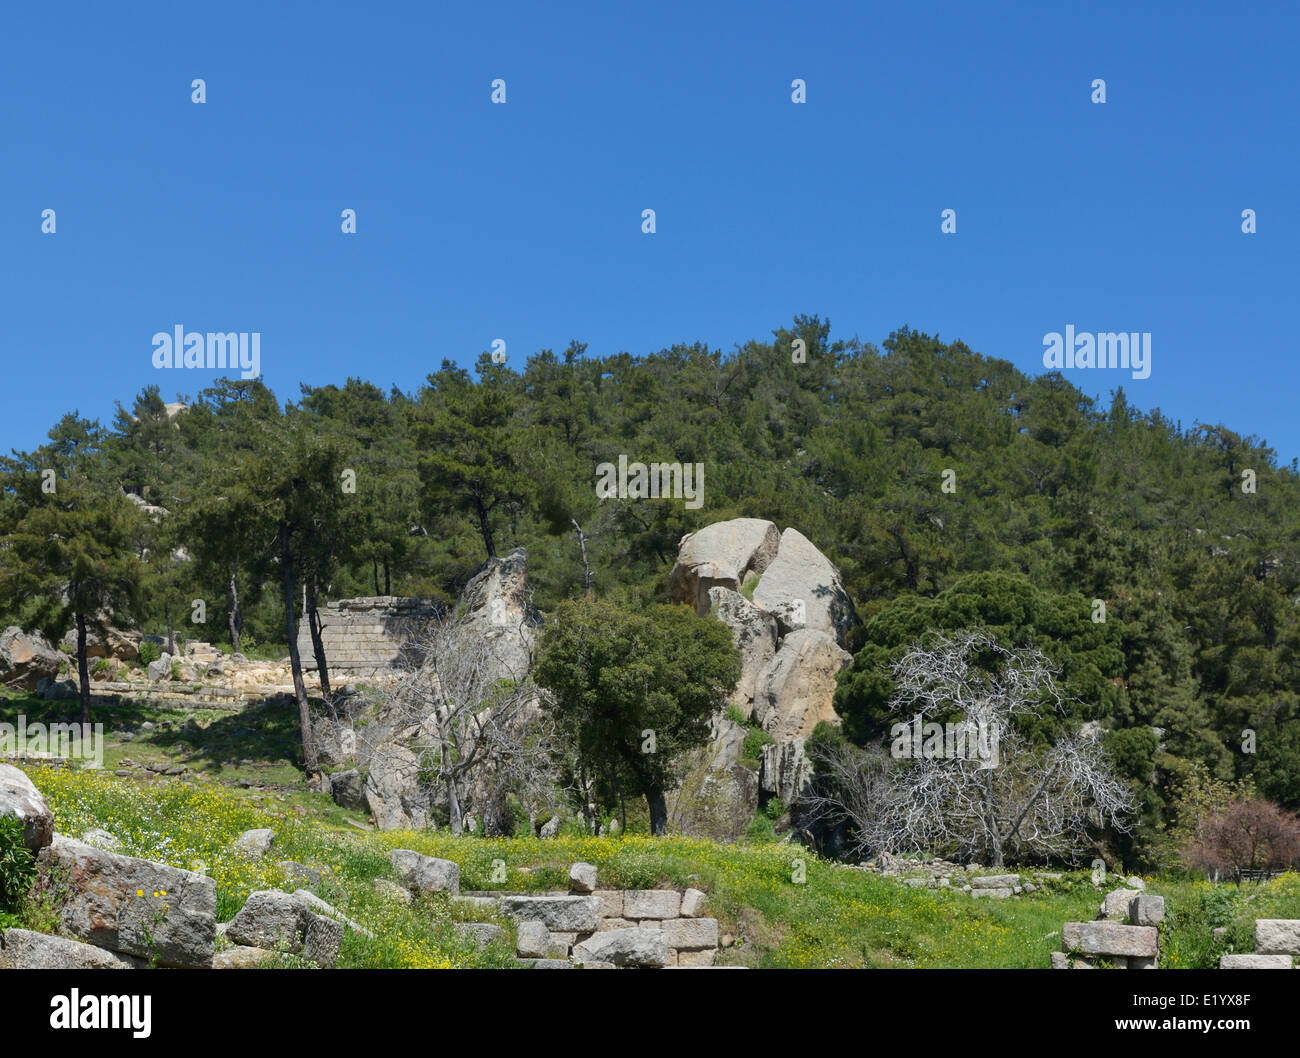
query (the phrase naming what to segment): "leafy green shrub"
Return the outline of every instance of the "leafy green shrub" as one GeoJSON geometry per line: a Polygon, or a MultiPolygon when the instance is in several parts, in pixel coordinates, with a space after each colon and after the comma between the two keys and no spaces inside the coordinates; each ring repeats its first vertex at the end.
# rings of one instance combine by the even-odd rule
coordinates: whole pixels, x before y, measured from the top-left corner
{"type": "Polygon", "coordinates": [[[742,757],[746,759],[761,759],[763,747],[776,741],[767,731],[755,725],[751,725],[745,736],[742,751],[742,757]]]}
{"type": "Polygon", "coordinates": [[[100,658],[96,660],[92,670],[93,673],[99,673],[109,671],[114,667],[112,662],[107,658],[100,658]]]}
{"type": "Polygon", "coordinates": [[[725,711],[725,715],[727,719],[737,724],[743,725],[747,723],[745,716],[738,706],[733,703],[728,705],[725,711]]]}
{"type": "Polygon", "coordinates": [[[774,843],[777,839],[772,819],[763,814],[758,814],[751,822],[746,829],[744,836],[744,840],[749,843],[756,844],[774,843]]]}
{"type": "Polygon", "coordinates": [[[138,657],[141,664],[146,666],[159,658],[161,650],[158,644],[150,640],[146,640],[141,642],[138,653],[138,657]]]}
{"type": "Polygon", "coordinates": [[[760,579],[760,575],[751,571],[747,576],[741,588],[740,594],[746,599],[752,602],[755,589],[760,579]]]}
{"type": "Polygon", "coordinates": [[[13,908],[29,888],[35,868],[35,858],[23,843],[23,823],[14,816],[0,817],[0,908],[13,908]]]}
{"type": "Polygon", "coordinates": [[[786,807],[779,797],[772,796],[761,809],[766,817],[774,822],[780,818],[786,811],[786,807]]]}
{"type": "Polygon", "coordinates": [[[171,664],[171,678],[174,680],[180,680],[182,675],[181,668],[181,662],[178,660],[173,660],[171,664]]]}

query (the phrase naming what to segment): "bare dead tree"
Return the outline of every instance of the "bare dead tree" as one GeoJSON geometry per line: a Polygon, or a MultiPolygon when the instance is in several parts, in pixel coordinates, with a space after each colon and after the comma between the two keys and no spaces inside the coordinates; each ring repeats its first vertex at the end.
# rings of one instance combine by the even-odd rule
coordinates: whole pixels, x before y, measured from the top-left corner
{"type": "Polygon", "coordinates": [[[492,768],[502,769],[507,776],[530,772],[533,783],[543,783],[549,748],[543,728],[532,729],[539,713],[536,690],[529,679],[501,678],[505,670],[478,623],[451,615],[433,620],[424,632],[402,647],[402,675],[385,695],[379,708],[393,729],[406,731],[401,745],[419,760],[421,781],[446,793],[451,833],[460,834],[463,830],[464,792],[472,777],[490,776],[492,768]]]}
{"type": "Polygon", "coordinates": [[[1060,710],[1064,702],[1052,663],[1036,649],[1007,650],[985,632],[965,631],[951,638],[934,635],[926,646],[916,645],[894,665],[894,709],[912,722],[896,725],[893,752],[895,767],[854,777],[854,758],[846,752],[823,765],[839,803],[833,810],[854,826],[857,852],[925,851],[981,859],[1000,867],[1009,858],[1041,857],[1072,858],[1088,847],[1090,830],[1105,825],[1126,833],[1133,808],[1130,792],[1116,776],[1098,740],[1072,733],[1046,746],[1034,746],[1017,727],[1014,719],[1060,710]],[[930,732],[919,746],[913,732],[930,732]]]}

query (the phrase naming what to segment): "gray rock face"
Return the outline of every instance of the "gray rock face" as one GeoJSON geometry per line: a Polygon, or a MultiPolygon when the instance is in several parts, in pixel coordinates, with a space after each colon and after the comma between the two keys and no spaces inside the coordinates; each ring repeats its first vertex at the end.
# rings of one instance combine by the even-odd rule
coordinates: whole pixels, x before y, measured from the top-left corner
{"type": "Polygon", "coordinates": [[[766,745],[762,749],[761,769],[759,775],[759,785],[764,792],[777,795],[784,803],[790,803],[811,782],[813,767],[805,752],[806,738],[800,737],[766,745]]]}
{"type": "Polygon", "coordinates": [[[549,931],[579,933],[592,932],[598,928],[602,904],[600,898],[594,896],[504,896],[501,900],[501,911],[518,919],[537,921],[545,925],[549,931]]]}
{"type": "Polygon", "coordinates": [[[67,896],[58,913],[59,927],[65,933],[102,948],[147,959],[155,958],[161,966],[208,967],[213,959],[216,931],[216,885],[213,879],[158,863],[105,851],[57,834],[52,844],[41,852],[37,862],[43,881],[52,882],[51,888],[66,890],[67,896]]]}
{"type": "Polygon", "coordinates": [[[490,644],[497,668],[493,679],[521,679],[530,671],[537,632],[541,622],[540,614],[532,607],[528,589],[528,557],[525,548],[515,548],[504,557],[491,558],[467,583],[460,597],[460,612],[465,621],[464,633],[480,637],[490,644]]]}
{"type": "Polygon", "coordinates": [[[425,856],[412,850],[399,849],[390,851],[390,859],[400,881],[412,892],[429,891],[450,893],[454,896],[459,893],[460,877],[460,867],[455,862],[425,856]]]}
{"type": "Polygon", "coordinates": [[[1141,893],[1131,901],[1129,912],[1129,920],[1131,924],[1138,926],[1158,926],[1165,918],[1165,901],[1162,896],[1151,894],[1141,893]]]}
{"type": "Polygon", "coordinates": [[[213,969],[256,969],[268,958],[275,953],[261,948],[246,946],[238,946],[216,954],[212,965],[213,969]]]}
{"type": "Polygon", "coordinates": [[[776,557],[763,573],[753,593],[753,603],[776,616],[783,634],[804,628],[824,632],[843,647],[848,633],[857,622],[857,616],[834,565],[805,537],[794,528],[787,528],[781,535],[776,557]]]}
{"type": "Polygon", "coordinates": [[[87,944],[65,938],[17,929],[10,929],[0,934],[0,969],[24,970],[62,969],[85,970],[112,969],[133,969],[136,964],[130,958],[87,944]]]}
{"type": "Polygon", "coordinates": [[[22,821],[24,846],[35,855],[51,843],[54,837],[54,823],[53,816],[44,798],[24,772],[11,765],[0,763],[0,817],[14,817],[22,821]]]}
{"type": "Polygon", "coordinates": [[[551,944],[550,932],[544,923],[536,920],[522,919],[517,923],[517,954],[522,957],[545,958],[550,950],[551,944]]]}
{"type": "Polygon", "coordinates": [[[662,967],[668,965],[668,943],[663,929],[626,928],[600,932],[574,947],[572,959],[575,963],[608,962],[620,967],[662,967]]]}
{"type": "Polygon", "coordinates": [[[170,654],[164,651],[155,661],[149,663],[147,667],[147,677],[152,682],[170,681],[172,669],[171,665],[173,660],[170,654]]]}
{"type": "Polygon", "coordinates": [[[1062,950],[1077,951],[1086,955],[1154,957],[1158,955],[1158,930],[1154,927],[1129,926],[1107,921],[1095,921],[1080,923],[1065,923],[1062,928],[1062,950]]]}
{"type": "Polygon", "coordinates": [[[683,918],[693,918],[699,916],[706,907],[708,898],[704,892],[695,888],[687,888],[682,897],[680,913],[683,918]]]}
{"type": "Polygon", "coordinates": [[[759,519],[739,518],[712,524],[681,539],[676,563],[670,575],[670,594],[673,601],[690,604],[702,616],[709,612],[709,588],[720,587],[739,593],[747,576],[752,573],[762,574],[776,557],[781,537],[774,523],[759,519]]]}
{"type": "Polygon", "coordinates": [[[54,649],[44,637],[36,633],[24,633],[19,626],[8,626],[0,635],[0,684],[34,691],[42,678],[57,679],[60,664],[71,661],[67,656],[54,649]]]}
{"type": "Polygon", "coordinates": [[[712,918],[679,918],[665,921],[662,926],[668,947],[679,950],[706,949],[718,948],[719,932],[717,920],[712,918]]]}
{"type": "Polygon", "coordinates": [[[753,718],[779,741],[808,736],[819,722],[839,723],[839,718],[832,707],[837,674],[851,661],[851,655],[839,647],[831,636],[820,630],[800,629],[785,636],[776,655],[758,676],[753,718]]]}
{"type": "Polygon", "coordinates": [[[1124,888],[1115,890],[1106,895],[1100,908],[1099,918],[1120,922],[1127,921],[1132,902],[1139,894],[1138,890],[1124,888]]]}
{"type": "Polygon", "coordinates": [[[1229,954],[1221,956],[1219,969],[1292,969],[1292,957],[1288,955],[1276,954],[1229,954]]]}
{"type": "Polygon", "coordinates": [[[1255,925],[1255,951],[1259,954],[1286,955],[1300,955],[1300,919],[1257,919],[1255,925]]]}
{"type": "Polygon", "coordinates": [[[597,870],[595,866],[587,863],[580,862],[572,865],[569,874],[571,892],[582,894],[592,893],[595,889],[597,881],[597,870]]]}
{"type": "Polygon", "coordinates": [[[629,890],[624,892],[623,909],[623,918],[635,920],[660,920],[676,918],[680,914],[681,894],[673,890],[629,890]]]}
{"type": "Polygon", "coordinates": [[[245,858],[252,859],[262,859],[269,852],[274,840],[274,831],[268,828],[260,828],[244,832],[232,843],[232,851],[245,858]]]}
{"type": "Polygon", "coordinates": [[[341,806],[356,811],[366,812],[370,809],[360,771],[354,769],[335,773],[330,776],[330,790],[332,799],[341,806]]]}
{"type": "Polygon", "coordinates": [[[340,923],[347,928],[371,939],[375,939],[375,934],[370,930],[356,922],[327,902],[321,899],[314,894],[300,888],[292,894],[294,898],[304,904],[315,913],[332,919],[340,923]]]}
{"type": "Polygon", "coordinates": [[[778,632],[776,619],[736,592],[726,588],[714,587],[708,590],[707,597],[711,615],[727,624],[732,633],[734,643],[741,656],[741,673],[730,702],[738,706],[747,719],[752,715],[760,675],[776,655],[778,632]]]}
{"type": "Polygon", "coordinates": [[[241,910],[227,926],[226,938],[235,944],[301,956],[324,968],[336,965],[343,934],[343,924],[316,912],[309,903],[298,896],[274,890],[252,892],[241,910]]]}

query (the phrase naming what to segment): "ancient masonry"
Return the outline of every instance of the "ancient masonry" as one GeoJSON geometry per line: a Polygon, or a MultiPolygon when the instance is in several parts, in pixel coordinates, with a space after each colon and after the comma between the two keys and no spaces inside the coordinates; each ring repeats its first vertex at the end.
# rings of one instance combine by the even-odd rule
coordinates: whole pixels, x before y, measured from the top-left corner
{"type": "MultiPolygon", "coordinates": [[[[357,676],[374,675],[393,671],[397,666],[402,643],[436,614],[436,606],[431,599],[412,597],[376,596],[341,600],[318,607],[325,653],[330,670],[357,676]]],[[[299,621],[298,647],[304,670],[315,671],[316,663],[306,619],[299,621]]]]}
{"type": "Polygon", "coordinates": [[[1165,916],[1165,898],[1133,888],[1121,888],[1108,893],[1102,905],[1098,921],[1064,923],[1061,933],[1061,951],[1050,953],[1053,969],[1088,969],[1095,968],[1158,969],[1159,949],[1159,926],[1165,916]]]}
{"type": "Polygon", "coordinates": [[[1220,969],[1292,969],[1294,957],[1300,956],[1300,919],[1258,919],[1255,923],[1255,953],[1229,954],[1223,955],[1220,960],[1220,969]]]}

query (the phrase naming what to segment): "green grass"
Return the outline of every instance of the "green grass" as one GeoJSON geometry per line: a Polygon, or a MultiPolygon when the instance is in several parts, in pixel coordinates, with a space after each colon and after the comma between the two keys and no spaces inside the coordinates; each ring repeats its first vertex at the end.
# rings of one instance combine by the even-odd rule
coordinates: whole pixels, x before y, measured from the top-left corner
{"type": "MultiPolygon", "coordinates": [[[[453,922],[485,917],[434,894],[408,908],[375,893],[374,879],[393,877],[387,853],[400,846],[458,862],[462,869],[462,889],[533,891],[567,888],[567,868],[578,859],[597,864],[602,885],[636,888],[696,886],[710,893],[710,911],[737,940],[718,960],[760,967],[861,967],[1044,968],[1059,945],[1062,922],[1094,919],[1101,897],[1082,872],[1068,875],[1051,889],[1009,901],[975,901],[959,891],[912,889],[895,880],[835,865],[794,846],[763,844],[727,845],[676,837],[457,838],[440,832],[359,832],[315,813],[302,820],[284,807],[256,807],[231,790],[172,782],[139,784],[100,774],[36,767],[28,770],[49,800],[61,832],[76,834],[101,825],[123,840],[126,852],[206,872],[218,881],[218,919],[229,920],[254,888],[296,888],[277,864],[290,859],[327,868],[316,892],[377,933],[374,942],[348,930],[339,965],[359,967],[510,966],[513,930],[502,920],[508,939],[481,951],[455,933],[453,922]],[[267,860],[249,862],[225,851],[240,831],[270,825],[277,840],[267,860]]],[[[1150,889],[1165,894],[1171,909],[1162,944],[1165,966],[1212,966],[1224,950],[1251,950],[1250,923],[1256,917],[1300,917],[1300,879],[1295,874],[1239,890],[1186,880],[1150,881],[1150,889]],[[1229,940],[1215,945],[1209,931],[1220,923],[1230,928],[1229,940]]]]}

